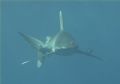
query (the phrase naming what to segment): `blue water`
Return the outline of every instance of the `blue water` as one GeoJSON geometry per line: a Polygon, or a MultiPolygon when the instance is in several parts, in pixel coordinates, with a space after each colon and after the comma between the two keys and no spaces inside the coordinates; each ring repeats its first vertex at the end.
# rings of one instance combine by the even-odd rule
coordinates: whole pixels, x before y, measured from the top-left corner
{"type": "Polygon", "coordinates": [[[2,6],[2,53],[2,80],[3,84],[120,84],[120,46],[120,3],[104,2],[97,3],[93,2],[89,3],[85,2],[80,3],[76,2],[65,2],[61,3],[45,2],[4,2],[2,6]],[[78,54],[71,56],[52,56],[46,59],[44,65],[39,70],[36,66],[36,60],[37,56],[36,51],[28,44],[24,40],[17,32],[22,32],[29,35],[33,36],[42,40],[44,40],[47,35],[54,36],[59,29],[59,11],[62,10],[64,19],[64,25],[65,31],[71,33],[76,40],[81,49],[86,51],[89,49],[93,49],[93,53],[98,56],[104,59],[104,62],[95,59],[84,55],[78,55],[78,54]],[[32,60],[28,64],[22,65],[20,64],[23,62],[27,60],[32,60]]]}

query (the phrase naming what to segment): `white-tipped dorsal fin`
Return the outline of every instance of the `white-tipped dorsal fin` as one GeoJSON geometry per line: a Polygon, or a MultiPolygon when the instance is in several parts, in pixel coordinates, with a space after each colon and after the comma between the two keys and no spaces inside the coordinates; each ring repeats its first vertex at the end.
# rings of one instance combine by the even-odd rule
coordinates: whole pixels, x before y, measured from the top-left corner
{"type": "Polygon", "coordinates": [[[61,9],[59,13],[60,25],[60,31],[63,31],[64,30],[63,23],[63,19],[62,12],[61,9]]]}

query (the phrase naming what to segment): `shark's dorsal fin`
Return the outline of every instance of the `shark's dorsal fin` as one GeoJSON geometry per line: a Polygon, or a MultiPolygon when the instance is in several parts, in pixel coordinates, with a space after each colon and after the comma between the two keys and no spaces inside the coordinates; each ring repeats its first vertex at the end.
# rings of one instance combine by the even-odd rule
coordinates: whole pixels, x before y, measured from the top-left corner
{"type": "Polygon", "coordinates": [[[61,9],[59,13],[60,25],[60,31],[63,31],[64,30],[63,23],[63,19],[62,12],[61,9]]]}

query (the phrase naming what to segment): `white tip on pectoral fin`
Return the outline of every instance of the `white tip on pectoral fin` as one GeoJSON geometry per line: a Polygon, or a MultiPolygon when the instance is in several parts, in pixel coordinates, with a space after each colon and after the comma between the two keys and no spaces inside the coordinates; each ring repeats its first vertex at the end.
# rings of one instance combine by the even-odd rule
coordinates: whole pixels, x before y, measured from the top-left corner
{"type": "Polygon", "coordinates": [[[60,25],[60,30],[63,31],[64,30],[63,23],[63,17],[61,9],[59,13],[60,25]]]}

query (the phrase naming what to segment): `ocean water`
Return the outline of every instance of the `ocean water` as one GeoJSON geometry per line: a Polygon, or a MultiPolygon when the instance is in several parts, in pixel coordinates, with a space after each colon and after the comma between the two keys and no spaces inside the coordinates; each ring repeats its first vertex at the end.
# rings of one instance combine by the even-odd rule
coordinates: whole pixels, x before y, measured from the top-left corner
{"type": "Polygon", "coordinates": [[[110,2],[60,2],[62,3],[56,2],[3,2],[2,5],[2,84],[120,84],[120,27],[120,3],[110,2]],[[28,35],[30,35],[45,41],[46,36],[54,36],[59,30],[59,13],[60,9],[62,11],[64,19],[64,25],[65,31],[70,32],[76,40],[81,50],[88,51],[86,50],[92,49],[94,54],[104,59],[104,61],[100,61],[90,57],[80,54],[76,54],[72,56],[52,56],[46,59],[44,64],[41,68],[37,68],[36,65],[37,54],[35,50],[17,33],[22,32],[28,35]],[[29,60],[32,61],[24,65],[20,64],[25,61],[29,60]]]}

